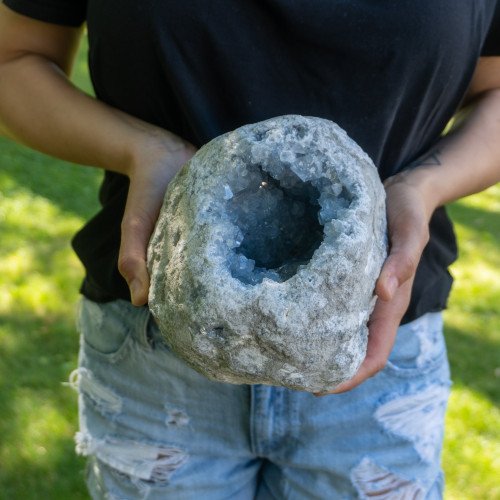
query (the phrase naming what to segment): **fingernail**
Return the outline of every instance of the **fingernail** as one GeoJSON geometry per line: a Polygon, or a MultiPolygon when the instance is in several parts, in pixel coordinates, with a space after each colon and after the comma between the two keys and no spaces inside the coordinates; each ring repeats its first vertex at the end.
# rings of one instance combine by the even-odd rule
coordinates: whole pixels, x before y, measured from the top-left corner
{"type": "Polygon", "coordinates": [[[392,299],[399,285],[399,283],[396,277],[392,276],[388,278],[387,283],[387,290],[389,294],[389,298],[392,299]]]}

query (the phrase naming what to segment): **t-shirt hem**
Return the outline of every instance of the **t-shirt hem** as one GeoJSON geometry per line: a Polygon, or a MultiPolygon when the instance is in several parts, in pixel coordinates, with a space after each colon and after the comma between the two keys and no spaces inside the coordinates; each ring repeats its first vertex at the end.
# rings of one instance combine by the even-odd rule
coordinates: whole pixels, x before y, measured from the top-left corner
{"type": "Polygon", "coordinates": [[[131,300],[129,293],[115,293],[113,294],[105,291],[98,287],[94,284],[92,284],[87,276],[83,281],[80,288],[80,293],[88,299],[98,303],[104,303],[109,302],[120,299],[130,302],[131,300]]]}

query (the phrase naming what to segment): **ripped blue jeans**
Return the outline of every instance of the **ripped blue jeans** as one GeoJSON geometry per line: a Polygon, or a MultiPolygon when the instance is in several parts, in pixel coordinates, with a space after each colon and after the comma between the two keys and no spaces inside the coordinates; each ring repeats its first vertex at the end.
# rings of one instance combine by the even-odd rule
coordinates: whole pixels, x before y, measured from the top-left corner
{"type": "Polygon", "coordinates": [[[76,435],[77,452],[88,457],[87,484],[93,499],[173,499],[177,500],[328,499],[376,498],[381,499],[442,499],[442,478],[440,463],[444,416],[450,385],[440,312],[428,314],[399,328],[396,344],[386,368],[376,376],[348,393],[317,398],[308,393],[261,385],[233,385],[211,381],[191,369],[165,345],[148,310],[120,300],[100,305],[83,298],[79,319],[81,338],[80,364],[71,377],[72,384],[79,390],[80,430],[76,435]]]}

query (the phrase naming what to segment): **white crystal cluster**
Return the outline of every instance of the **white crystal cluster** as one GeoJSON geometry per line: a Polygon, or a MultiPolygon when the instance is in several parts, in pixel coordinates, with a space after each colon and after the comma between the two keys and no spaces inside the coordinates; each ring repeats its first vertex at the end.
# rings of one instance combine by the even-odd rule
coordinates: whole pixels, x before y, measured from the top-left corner
{"type": "Polygon", "coordinates": [[[329,390],[355,373],[365,355],[367,334],[366,324],[374,304],[373,288],[386,253],[384,192],[376,170],[368,156],[335,124],[327,120],[290,115],[243,127],[213,140],[199,151],[170,184],[148,254],[151,283],[149,303],[168,344],[195,369],[214,379],[236,383],[263,383],[313,391],[329,390]]]}

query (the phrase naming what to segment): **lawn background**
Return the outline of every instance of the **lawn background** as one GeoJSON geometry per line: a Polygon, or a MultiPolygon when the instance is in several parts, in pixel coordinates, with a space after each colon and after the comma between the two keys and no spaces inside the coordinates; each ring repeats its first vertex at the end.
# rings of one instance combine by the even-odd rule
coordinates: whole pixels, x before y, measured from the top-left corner
{"type": "MultiPolygon", "coordinates": [[[[84,486],[84,461],[74,455],[73,435],[77,429],[76,394],[63,383],[76,365],[78,339],[74,327],[74,311],[83,270],[70,248],[69,242],[73,234],[98,209],[97,192],[102,172],[55,160],[0,138],[0,499],[87,499],[84,486]]],[[[456,280],[449,308],[445,315],[448,346],[454,384],[449,407],[443,464],[447,479],[446,499],[500,499],[500,350],[500,187],[496,186],[481,194],[470,197],[452,205],[449,211],[456,224],[461,250],[461,259],[451,268],[456,280]]],[[[84,39],[74,73],[74,82],[91,93],[85,61],[87,47],[84,39]]]]}

